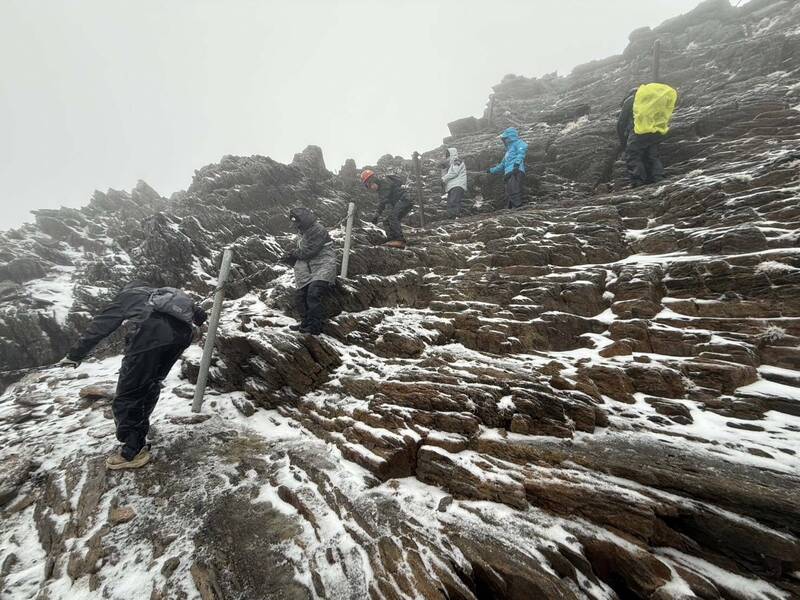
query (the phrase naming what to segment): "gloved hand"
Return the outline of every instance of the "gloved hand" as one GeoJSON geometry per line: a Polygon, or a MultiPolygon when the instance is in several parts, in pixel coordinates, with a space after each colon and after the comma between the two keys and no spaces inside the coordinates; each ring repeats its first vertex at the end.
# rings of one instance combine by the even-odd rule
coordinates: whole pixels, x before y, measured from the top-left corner
{"type": "Polygon", "coordinates": [[[515,164],[513,168],[513,173],[515,173],[519,172],[520,168],[520,166],[519,164],[515,164]]]}
{"type": "Polygon", "coordinates": [[[377,225],[379,221],[379,215],[375,214],[372,220],[372,224],[375,225],[377,225]]]}
{"type": "Polygon", "coordinates": [[[68,358],[69,357],[63,357],[57,364],[58,366],[65,367],[69,367],[76,368],[80,365],[80,361],[76,361],[68,358]]]}
{"type": "Polygon", "coordinates": [[[279,259],[279,262],[284,263],[282,264],[292,265],[297,261],[296,257],[293,252],[289,252],[285,254],[279,259]]]}
{"type": "Polygon", "coordinates": [[[206,311],[200,306],[196,306],[194,310],[192,319],[195,326],[199,328],[207,321],[208,315],[206,311]]]}
{"type": "Polygon", "coordinates": [[[486,171],[487,174],[492,174],[492,172],[491,168],[487,168],[486,171]]]}

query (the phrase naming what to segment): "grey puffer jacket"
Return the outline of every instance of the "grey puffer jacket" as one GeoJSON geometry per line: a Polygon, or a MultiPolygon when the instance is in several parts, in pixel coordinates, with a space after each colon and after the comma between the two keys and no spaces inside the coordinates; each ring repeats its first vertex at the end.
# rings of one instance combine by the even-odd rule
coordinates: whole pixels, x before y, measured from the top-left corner
{"type": "Polygon", "coordinates": [[[460,187],[466,191],[467,189],[467,171],[465,163],[460,159],[456,148],[448,148],[449,167],[442,170],[442,180],[445,185],[445,191],[447,192],[456,187],[460,187]]]}
{"type": "Polygon", "coordinates": [[[316,215],[311,210],[302,207],[292,209],[290,213],[300,232],[296,248],[291,254],[295,260],[294,267],[296,287],[301,289],[313,281],[325,281],[329,283],[334,283],[337,275],[338,267],[336,252],[332,241],[327,231],[322,224],[318,222],[316,215]]]}

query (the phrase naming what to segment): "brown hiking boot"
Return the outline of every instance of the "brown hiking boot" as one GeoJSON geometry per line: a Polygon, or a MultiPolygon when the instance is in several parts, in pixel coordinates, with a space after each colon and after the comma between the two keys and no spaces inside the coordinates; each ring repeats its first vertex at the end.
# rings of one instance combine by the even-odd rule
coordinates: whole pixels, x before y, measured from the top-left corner
{"type": "Polygon", "coordinates": [[[140,468],[149,462],[151,457],[147,448],[145,447],[132,459],[129,461],[124,458],[119,451],[113,454],[106,459],[106,467],[111,470],[132,469],[140,468]]]}
{"type": "Polygon", "coordinates": [[[387,241],[384,245],[388,247],[394,248],[403,249],[406,247],[406,242],[403,240],[390,240],[392,241],[387,241]]]}

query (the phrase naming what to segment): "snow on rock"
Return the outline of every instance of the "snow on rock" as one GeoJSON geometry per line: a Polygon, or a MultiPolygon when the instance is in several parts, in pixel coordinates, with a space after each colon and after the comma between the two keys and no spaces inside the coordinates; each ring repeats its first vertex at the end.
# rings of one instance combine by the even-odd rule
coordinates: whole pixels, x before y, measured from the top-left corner
{"type": "MultiPolygon", "coordinates": [[[[36,223],[0,235],[0,383],[8,388],[0,398],[0,592],[3,598],[166,598],[499,599],[731,598],[753,600],[800,597],[800,393],[800,263],[796,132],[800,126],[797,40],[800,14],[789,2],[754,2],[737,8],[699,9],[652,30],[639,30],[623,55],[539,80],[509,76],[495,87],[493,127],[484,118],[455,122],[447,146],[456,146],[470,169],[470,196],[464,217],[450,221],[439,198],[438,148],[421,155],[428,228],[411,212],[406,250],[384,248],[382,230],[356,219],[349,275],[335,284],[325,306],[332,317],[319,337],[296,334],[292,271],[277,261],[294,241],[286,209],[300,204],[314,209],[339,245],[349,200],[362,218],[375,207],[350,160],[336,175],[326,170],[320,148],[309,147],[286,166],[265,157],[228,157],[198,170],[189,189],[165,199],[141,181],[131,192],[97,192],[86,208],[36,211],[36,223]],[[122,345],[122,332],[76,369],[16,370],[56,361],[120,284],[135,276],[185,288],[208,299],[225,246],[235,250],[202,416],[189,409],[202,349],[194,344],[167,378],[152,420],[153,463],[134,473],[106,472],[103,459],[116,447],[111,405],[122,345]],[[627,190],[614,127],[616,111],[657,36],[667,49],[661,69],[681,74],[681,102],[662,152],[669,176],[657,186],[627,190]],[[503,209],[502,180],[482,174],[503,155],[496,129],[516,124],[530,147],[529,206],[515,212],[503,209]]],[[[384,172],[410,173],[410,160],[387,156],[376,167],[384,172]]]]}

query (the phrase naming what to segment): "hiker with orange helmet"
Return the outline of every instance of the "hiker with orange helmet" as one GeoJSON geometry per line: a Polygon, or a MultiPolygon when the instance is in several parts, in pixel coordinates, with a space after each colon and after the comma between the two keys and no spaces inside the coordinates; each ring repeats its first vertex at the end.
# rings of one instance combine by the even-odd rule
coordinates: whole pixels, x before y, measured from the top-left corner
{"type": "Polygon", "coordinates": [[[384,220],[384,229],[388,240],[384,245],[396,248],[405,248],[406,241],[402,231],[401,221],[410,211],[413,206],[404,189],[402,179],[394,175],[387,175],[379,178],[372,170],[366,169],[361,174],[361,182],[367,189],[377,192],[379,200],[377,210],[372,220],[373,224],[377,224],[384,210],[389,207],[388,212],[384,220]]]}

